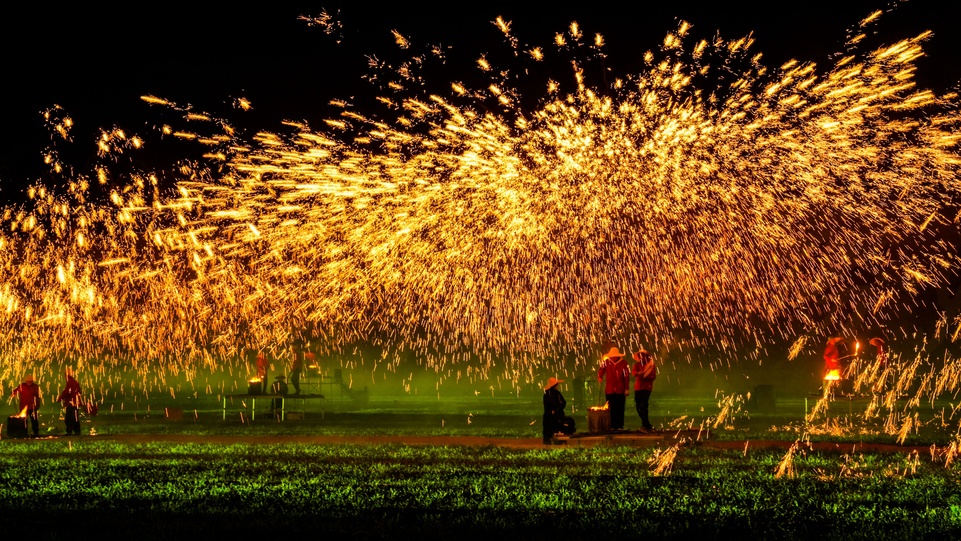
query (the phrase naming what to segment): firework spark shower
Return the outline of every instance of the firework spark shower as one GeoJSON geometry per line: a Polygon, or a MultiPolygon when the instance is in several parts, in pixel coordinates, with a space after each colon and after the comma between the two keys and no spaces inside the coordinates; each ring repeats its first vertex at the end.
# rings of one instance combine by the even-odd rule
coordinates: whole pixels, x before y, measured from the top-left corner
{"type": "MultiPolygon", "coordinates": [[[[521,370],[572,353],[591,363],[604,340],[661,347],[680,341],[729,353],[800,337],[896,326],[929,310],[918,296],[956,284],[959,165],[957,93],[936,93],[915,83],[916,64],[931,36],[925,33],[873,45],[872,30],[886,19],[877,12],[862,20],[829,66],[802,60],[769,67],[748,37],[701,39],[683,21],[644,57],[643,69],[613,77],[595,76],[606,57],[603,36],[572,22],[548,44],[528,44],[506,17],[493,21],[490,31],[500,36],[506,65],[480,54],[470,82],[442,77],[446,53],[396,31],[397,63],[372,58],[369,78],[379,90],[376,109],[343,98],[323,125],[287,121],[281,129],[244,136],[230,117],[219,117],[148,94],[142,100],[165,119],[154,133],[128,133],[122,127],[104,128],[97,144],[98,164],[82,172],[61,159],[58,147],[71,143],[71,112],[52,106],[44,120],[57,141],[46,155],[52,181],[32,185],[26,205],[5,207],[0,242],[0,331],[5,359],[103,355],[177,364],[216,363],[243,348],[275,349],[304,334],[328,353],[367,343],[385,347],[385,364],[398,362],[392,352],[411,351],[436,371],[462,363],[484,374],[501,358],[521,370]],[[163,174],[145,167],[117,168],[162,140],[204,149],[198,160],[171,158],[163,174]]],[[[327,12],[302,20],[333,35],[341,30],[327,12]]],[[[238,117],[258,104],[236,99],[238,117]]]]}

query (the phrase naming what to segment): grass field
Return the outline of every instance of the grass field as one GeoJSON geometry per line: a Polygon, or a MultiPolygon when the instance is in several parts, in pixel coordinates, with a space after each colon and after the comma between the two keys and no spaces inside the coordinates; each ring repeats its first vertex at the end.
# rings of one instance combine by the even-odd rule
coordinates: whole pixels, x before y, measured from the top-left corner
{"type": "MultiPolygon", "coordinates": [[[[961,479],[954,458],[957,442],[952,428],[938,423],[950,402],[923,405],[924,416],[905,437],[884,430],[884,420],[864,418],[865,398],[836,399],[816,424],[804,420],[816,396],[779,397],[775,407],[751,410],[750,403],[717,396],[697,397],[662,394],[652,404],[652,418],[665,437],[645,445],[540,446],[540,404],[532,399],[471,396],[444,399],[372,397],[361,406],[344,401],[288,401],[287,419],[281,422],[266,414],[260,399],[255,419],[250,399],[217,397],[141,399],[135,408],[102,406],[97,416],[84,417],[84,436],[65,438],[56,406],[44,408],[42,438],[0,440],[0,498],[5,532],[39,532],[46,539],[76,539],[77,532],[148,539],[203,535],[323,534],[362,539],[427,537],[434,538],[490,539],[493,535],[524,539],[622,537],[730,539],[956,539],[961,533],[961,479]],[[444,445],[302,443],[296,436],[479,436],[532,445],[444,445]],[[903,447],[903,452],[870,451],[871,442],[903,447]],[[846,443],[833,452],[810,445],[818,441],[846,443]],[[780,440],[791,447],[764,448],[751,442],[780,440]],[[192,435],[191,442],[165,440],[164,435],[192,435]],[[711,441],[732,442],[728,448],[706,446],[711,441]]],[[[574,410],[580,433],[587,430],[585,412],[574,410]]],[[[628,402],[627,429],[640,426],[628,402]]]]}
{"type": "Polygon", "coordinates": [[[597,535],[662,539],[724,539],[744,536],[755,539],[952,539],[961,531],[961,493],[956,470],[913,457],[888,454],[857,456],[803,453],[792,459],[793,476],[780,478],[775,474],[784,456],[768,451],[742,452],[693,447],[678,452],[670,473],[656,471],[665,450],[620,447],[516,449],[493,447],[445,446],[250,444],[156,444],[126,445],[87,439],[68,445],[3,445],[0,459],[3,463],[0,486],[5,516],[18,518],[13,531],[31,531],[48,540],[87,537],[93,528],[108,537],[129,536],[150,539],[173,536],[213,535],[322,534],[364,539],[428,537],[482,539],[497,535],[537,539],[556,537],[586,539],[597,535]]]}

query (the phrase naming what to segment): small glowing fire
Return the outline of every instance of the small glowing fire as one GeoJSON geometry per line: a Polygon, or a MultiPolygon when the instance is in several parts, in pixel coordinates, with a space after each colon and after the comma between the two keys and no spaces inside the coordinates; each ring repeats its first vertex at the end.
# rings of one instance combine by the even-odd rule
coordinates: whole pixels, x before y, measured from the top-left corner
{"type": "Polygon", "coordinates": [[[27,407],[24,407],[19,414],[18,417],[25,418],[27,417],[27,413],[28,409],[27,407]]]}
{"type": "Polygon", "coordinates": [[[259,377],[254,377],[247,381],[251,384],[255,384],[263,382],[261,381],[263,380],[259,377]]]}
{"type": "Polygon", "coordinates": [[[827,372],[823,379],[830,381],[837,381],[841,379],[839,369],[832,369],[827,372]]]}
{"type": "Polygon", "coordinates": [[[608,410],[609,408],[609,403],[605,403],[603,407],[594,406],[589,408],[590,411],[599,411],[608,410]]]}

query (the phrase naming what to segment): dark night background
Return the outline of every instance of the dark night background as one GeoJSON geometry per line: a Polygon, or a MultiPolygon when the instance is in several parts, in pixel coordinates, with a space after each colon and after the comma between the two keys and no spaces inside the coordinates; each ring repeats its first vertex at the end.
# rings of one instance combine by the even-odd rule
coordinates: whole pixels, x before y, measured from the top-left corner
{"type": "MultiPolygon", "coordinates": [[[[424,45],[452,46],[443,81],[434,81],[442,90],[453,77],[477,71],[474,62],[485,51],[504,50],[502,34],[490,23],[498,16],[512,22],[512,31],[523,42],[551,50],[553,36],[577,20],[588,41],[596,32],[605,36],[606,66],[613,77],[638,71],[644,51],[658,49],[665,34],[676,28],[680,18],[693,24],[693,36],[735,39],[753,32],[755,53],[762,53],[764,64],[774,69],[790,58],[815,61],[826,71],[831,54],[841,50],[846,31],[874,9],[887,9],[892,3],[865,1],[820,1],[792,4],[769,2],[591,2],[572,4],[523,3],[519,2],[451,3],[285,2],[239,4],[235,2],[130,4],[72,3],[52,9],[45,3],[22,4],[0,17],[3,57],[1,78],[5,96],[0,112],[0,200],[16,200],[26,184],[40,177],[42,153],[49,139],[39,113],[58,104],[75,120],[74,145],[91,154],[98,128],[117,126],[136,134],[157,123],[158,111],[140,100],[140,95],[153,94],[213,115],[240,116],[229,105],[235,98],[246,97],[255,107],[242,115],[252,128],[276,130],[283,120],[305,120],[313,126],[334,115],[327,102],[336,97],[362,104],[375,94],[364,79],[368,54],[385,60],[399,57],[391,29],[409,37],[415,50],[424,45]],[[340,32],[331,35],[298,19],[298,15],[316,16],[325,11],[341,22],[340,32]]],[[[935,33],[926,46],[927,57],[918,62],[918,83],[942,93],[961,79],[961,67],[954,61],[961,52],[961,36],[955,31],[961,6],[934,0],[915,0],[901,4],[872,28],[880,43],[890,43],[931,29],[935,33]]]]}

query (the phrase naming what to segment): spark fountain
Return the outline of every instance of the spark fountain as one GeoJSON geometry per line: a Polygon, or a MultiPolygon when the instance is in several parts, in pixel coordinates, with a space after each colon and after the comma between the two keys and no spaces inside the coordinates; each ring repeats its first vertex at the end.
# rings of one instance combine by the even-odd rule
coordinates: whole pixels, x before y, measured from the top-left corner
{"type": "MultiPolygon", "coordinates": [[[[662,351],[676,349],[728,359],[757,355],[772,343],[792,343],[792,355],[828,334],[899,327],[931,310],[917,299],[958,283],[959,96],[917,87],[914,74],[928,33],[861,51],[877,12],[862,21],[835,62],[825,68],[803,60],[769,68],[752,49],[752,38],[697,40],[683,22],[644,58],[644,69],[603,84],[590,76],[603,53],[603,36],[590,37],[574,22],[548,46],[524,45],[505,18],[493,21],[515,66],[494,66],[488,55],[477,59],[480,84],[448,80],[435,89],[416,70],[443,63],[443,51],[428,48],[421,54],[399,31],[394,37],[410,60],[394,65],[372,60],[372,79],[382,87],[377,112],[341,100],[333,103],[341,112],[320,126],[288,121],[281,130],[243,137],[232,122],[152,95],[142,99],[171,118],[155,134],[133,135],[120,128],[104,129],[97,145],[98,165],[82,173],[62,161],[56,145],[68,145],[73,124],[69,112],[53,106],[43,117],[58,142],[46,155],[52,181],[30,186],[28,204],[5,207],[0,238],[0,341],[6,374],[18,374],[31,359],[77,359],[177,373],[237,362],[247,348],[282,354],[289,342],[302,337],[324,356],[375,348],[368,370],[405,371],[412,359],[444,380],[503,380],[518,388],[538,381],[543,370],[591,369],[605,340],[662,351]],[[117,167],[150,146],[172,142],[203,150],[198,160],[172,158],[167,168],[117,167]],[[569,71],[549,74],[533,100],[525,74],[551,59],[562,59],[569,71]]],[[[336,24],[327,13],[304,21],[330,29],[336,24]]],[[[941,327],[944,336],[957,337],[959,322],[952,318],[941,327]]],[[[238,98],[238,114],[256,105],[238,98]]],[[[940,391],[957,389],[954,380],[941,383],[940,391]]]]}

